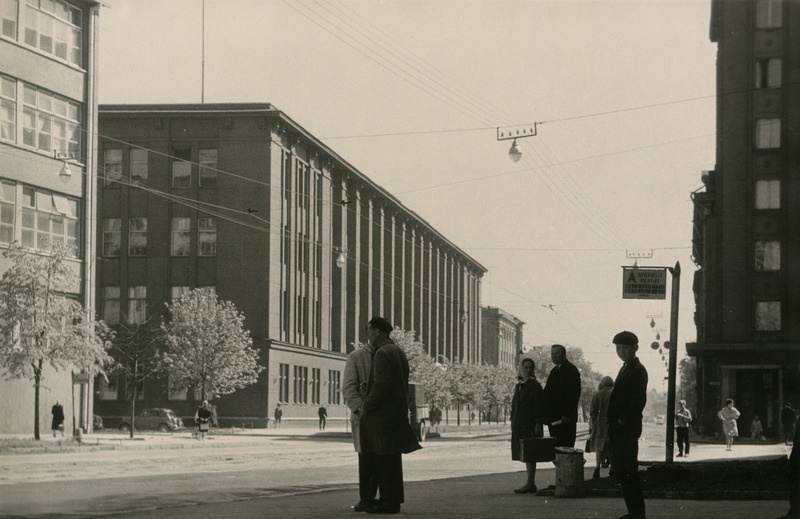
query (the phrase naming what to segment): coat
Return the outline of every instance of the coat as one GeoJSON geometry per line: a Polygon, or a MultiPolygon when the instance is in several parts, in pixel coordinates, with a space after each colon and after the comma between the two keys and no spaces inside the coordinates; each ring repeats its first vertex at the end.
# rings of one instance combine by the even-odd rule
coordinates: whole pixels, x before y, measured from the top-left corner
{"type": "Polygon", "coordinates": [[[512,460],[521,461],[520,440],[538,436],[535,432],[535,426],[543,424],[545,417],[545,395],[541,385],[535,378],[529,378],[525,383],[521,382],[516,385],[511,406],[511,444],[512,460]]]}
{"type": "Polygon", "coordinates": [[[576,366],[566,359],[561,365],[553,368],[548,376],[544,390],[547,408],[546,417],[547,423],[551,423],[560,419],[565,416],[571,419],[573,423],[577,421],[578,407],[581,391],[581,376],[576,366]]]}
{"type": "Polygon", "coordinates": [[[363,405],[360,426],[361,453],[384,455],[408,453],[421,448],[410,426],[407,393],[407,387],[409,376],[409,367],[406,355],[387,335],[381,335],[373,342],[374,353],[371,362],[366,394],[363,405]]]}
{"type": "Polygon", "coordinates": [[[605,386],[602,382],[597,392],[593,395],[590,407],[590,427],[589,448],[588,452],[603,452],[607,451],[609,446],[608,435],[608,431],[607,412],[613,388],[613,382],[605,386]]]}
{"type": "Polygon", "coordinates": [[[363,401],[366,395],[368,380],[372,358],[372,350],[365,346],[352,351],[348,356],[344,371],[342,390],[345,401],[351,412],[352,438],[356,452],[361,452],[360,437],[360,424],[363,401]]]}
{"type": "Polygon", "coordinates": [[[60,428],[63,424],[65,419],[63,408],[60,404],[54,404],[51,409],[52,418],[51,429],[56,430],[60,428]]]}
{"type": "Polygon", "coordinates": [[[199,406],[195,414],[195,421],[198,427],[198,431],[208,431],[209,426],[208,425],[211,418],[213,414],[210,408],[202,406],[199,406]]]}
{"type": "Polygon", "coordinates": [[[638,358],[634,357],[621,369],[614,383],[614,387],[611,394],[607,411],[607,424],[621,419],[624,424],[642,424],[642,414],[647,398],[648,373],[638,358]]]}

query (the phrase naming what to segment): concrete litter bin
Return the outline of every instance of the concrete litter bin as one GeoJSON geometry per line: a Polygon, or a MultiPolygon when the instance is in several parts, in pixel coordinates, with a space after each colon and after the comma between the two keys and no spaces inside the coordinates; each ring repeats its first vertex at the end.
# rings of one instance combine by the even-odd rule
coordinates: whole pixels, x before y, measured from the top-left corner
{"type": "Polygon", "coordinates": [[[585,460],[583,456],[583,450],[564,447],[555,447],[555,453],[556,481],[554,493],[555,497],[585,497],[584,478],[584,468],[585,460]]]}

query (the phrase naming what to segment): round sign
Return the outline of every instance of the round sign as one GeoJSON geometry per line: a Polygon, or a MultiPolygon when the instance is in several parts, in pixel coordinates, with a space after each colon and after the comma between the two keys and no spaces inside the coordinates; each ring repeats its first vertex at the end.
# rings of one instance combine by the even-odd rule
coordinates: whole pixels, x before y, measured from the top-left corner
{"type": "Polygon", "coordinates": [[[659,343],[654,341],[654,342],[651,343],[651,347],[653,350],[657,350],[659,347],[659,343]]]}

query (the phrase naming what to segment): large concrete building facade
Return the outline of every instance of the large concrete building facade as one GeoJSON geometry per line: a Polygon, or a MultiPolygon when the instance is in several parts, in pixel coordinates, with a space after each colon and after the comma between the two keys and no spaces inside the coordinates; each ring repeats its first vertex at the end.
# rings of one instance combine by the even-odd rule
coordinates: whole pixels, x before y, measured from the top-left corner
{"type": "Polygon", "coordinates": [[[482,336],[481,347],[483,363],[491,365],[500,365],[516,367],[523,350],[523,327],[525,323],[520,319],[497,307],[486,306],[481,309],[482,323],[482,336]]]}
{"type": "MultiPolygon", "coordinates": [[[[68,261],[81,280],[69,290],[93,315],[94,216],[96,104],[96,42],[99,2],[88,0],[0,0],[0,182],[0,251],[15,241],[35,252],[46,251],[51,240],[63,241],[74,246],[74,257],[68,261]],[[71,176],[62,172],[66,162],[71,176]]],[[[74,382],[69,367],[57,371],[45,363],[40,396],[40,430],[50,431],[50,407],[58,400],[64,405],[68,433],[74,426],[89,429],[92,415],[91,382],[74,382]]],[[[0,380],[0,433],[29,434],[34,430],[34,392],[32,379],[9,380],[0,380]]],[[[7,262],[0,257],[0,273],[8,268],[7,262]]]]}
{"type": "MultiPolygon", "coordinates": [[[[315,420],[319,405],[325,405],[331,418],[347,416],[341,389],[345,357],[364,336],[365,323],[374,315],[383,315],[403,330],[414,330],[432,356],[480,362],[480,280],[486,270],[449,240],[279,110],[268,104],[204,104],[200,105],[103,105],[99,111],[101,176],[99,180],[97,304],[101,318],[110,323],[144,321],[164,313],[165,303],[189,289],[212,286],[221,300],[230,300],[242,311],[265,368],[257,384],[215,400],[221,424],[251,423],[264,427],[278,402],[282,405],[284,422],[315,420]]],[[[191,391],[170,389],[167,378],[145,383],[140,407],[168,406],[183,416],[192,416],[198,403],[191,391]]],[[[126,391],[131,382],[122,377],[100,385],[96,403],[99,414],[112,419],[127,413],[126,391]]]]}
{"type": "Polygon", "coordinates": [[[686,345],[688,354],[697,358],[699,422],[705,434],[720,432],[716,413],[730,397],[741,412],[740,427],[746,427],[757,413],[770,436],[776,436],[783,402],[800,403],[800,285],[800,136],[796,122],[800,115],[800,3],[778,0],[712,1],[711,40],[718,44],[717,73],[717,145],[715,170],[702,174],[706,190],[694,194],[695,209],[694,258],[699,268],[694,281],[697,341],[686,345]]]}

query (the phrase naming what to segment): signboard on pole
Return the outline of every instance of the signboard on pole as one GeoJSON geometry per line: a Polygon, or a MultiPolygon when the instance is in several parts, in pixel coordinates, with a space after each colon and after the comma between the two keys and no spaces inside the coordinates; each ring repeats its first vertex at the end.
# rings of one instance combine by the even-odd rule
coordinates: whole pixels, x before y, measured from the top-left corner
{"type": "Polygon", "coordinates": [[[666,268],[662,267],[647,268],[635,267],[623,267],[623,299],[666,299],[666,268]]]}

